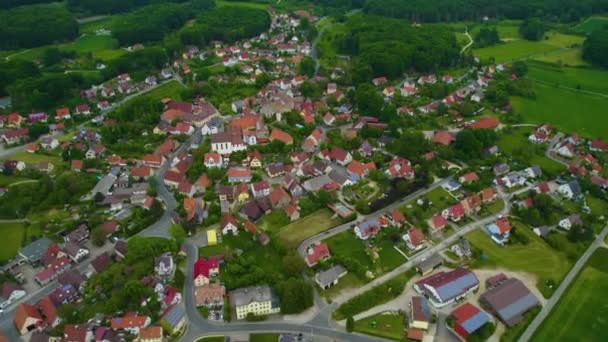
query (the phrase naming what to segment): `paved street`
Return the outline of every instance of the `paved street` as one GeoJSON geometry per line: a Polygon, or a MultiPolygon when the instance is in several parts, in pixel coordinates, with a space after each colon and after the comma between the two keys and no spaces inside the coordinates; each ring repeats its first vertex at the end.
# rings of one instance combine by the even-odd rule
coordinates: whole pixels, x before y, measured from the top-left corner
{"type": "Polygon", "coordinates": [[[519,340],[521,342],[525,342],[529,341],[535,332],[551,312],[555,305],[557,304],[568,288],[585,265],[588,260],[596,249],[602,247],[605,239],[608,234],[608,224],[597,237],[595,240],[576,263],[566,276],[556,291],[542,308],[540,312],[528,327],[519,340]]]}

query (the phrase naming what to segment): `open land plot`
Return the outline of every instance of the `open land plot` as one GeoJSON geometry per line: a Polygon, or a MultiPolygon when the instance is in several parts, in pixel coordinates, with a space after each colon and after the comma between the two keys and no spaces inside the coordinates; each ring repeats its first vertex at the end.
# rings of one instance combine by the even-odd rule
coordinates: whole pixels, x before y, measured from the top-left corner
{"type": "Polygon", "coordinates": [[[251,334],[250,337],[249,341],[252,342],[274,342],[278,341],[279,334],[269,333],[265,333],[267,334],[251,334]]]}
{"type": "Polygon", "coordinates": [[[482,60],[486,61],[493,57],[497,63],[507,62],[515,60],[528,58],[532,56],[543,55],[552,51],[557,50],[555,46],[542,42],[533,42],[525,40],[515,40],[492,46],[473,50],[474,55],[482,60]]]}
{"type": "Polygon", "coordinates": [[[50,155],[38,153],[30,153],[23,151],[25,152],[19,152],[7,157],[3,158],[3,160],[16,160],[21,161],[28,165],[33,164],[44,162],[48,162],[52,163],[57,170],[57,167],[62,165],[65,163],[58,155],[52,154],[50,155]]]}
{"type": "Polygon", "coordinates": [[[355,260],[368,269],[373,269],[373,263],[366,251],[365,242],[357,238],[353,232],[349,230],[336,235],[324,241],[328,244],[330,251],[333,255],[339,255],[345,258],[349,258],[355,260]]]}
{"type": "Polygon", "coordinates": [[[608,268],[605,261],[608,257],[608,249],[601,248],[596,250],[574,282],[570,286],[551,313],[545,320],[536,332],[532,340],[543,341],[563,340],[594,341],[605,341],[605,332],[608,327],[608,303],[601,299],[608,291],[608,268]]]}
{"type": "Polygon", "coordinates": [[[574,48],[570,49],[564,50],[559,50],[545,54],[541,56],[534,57],[533,59],[539,61],[549,63],[561,64],[562,65],[579,67],[582,66],[588,66],[588,63],[582,59],[582,50],[579,48],[574,48]]]}
{"type": "Polygon", "coordinates": [[[176,100],[182,100],[181,92],[185,89],[177,80],[173,80],[161,85],[145,94],[144,96],[149,99],[153,101],[159,101],[164,98],[170,98],[176,100]]]}
{"type": "Polygon", "coordinates": [[[25,232],[25,228],[24,224],[20,223],[0,223],[0,233],[3,237],[0,243],[0,263],[6,262],[16,256],[21,246],[23,240],[23,236],[25,232]]]}
{"type": "Polygon", "coordinates": [[[114,22],[119,16],[108,16],[106,17],[102,17],[97,20],[89,21],[80,25],[80,32],[84,34],[94,34],[97,30],[102,29],[111,29],[114,22]]]}
{"type": "Polygon", "coordinates": [[[566,132],[575,132],[583,136],[598,138],[608,139],[608,113],[603,109],[608,107],[608,98],[581,93],[571,90],[540,84],[535,84],[536,99],[532,99],[517,97],[512,98],[512,103],[515,110],[523,115],[524,122],[537,124],[547,122],[566,132]]]}
{"type": "Polygon", "coordinates": [[[555,64],[539,63],[529,63],[528,77],[532,79],[540,81],[576,89],[578,86],[582,90],[600,93],[608,95],[608,71],[592,68],[581,68],[561,67],[555,64]]]}
{"type": "MultiPolygon", "coordinates": [[[[418,198],[409,202],[400,209],[406,216],[409,220],[415,217],[419,217],[424,220],[430,218],[440,211],[457,202],[451,194],[441,187],[439,187],[419,198],[422,199],[426,199],[432,203],[425,211],[417,202],[418,198]]],[[[411,223],[417,223],[416,221],[411,223]]]]}
{"type": "Polygon", "coordinates": [[[485,27],[491,29],[496,28],[500,39],[506,40],[515,39],[520,39],[519,28],[519,22],[515,21],[502,21],[496,24],[480,25],[475,26],[469,31],[473,37],[478,34],[481,29],[485,27]]]}
{"type": "Polygon", "coordinates": [[[514,156],[520,155],[523,150],[534,150],[536,153],[527,156],[526,163],[533,165],[539,165],[544,171],[553,175],[556,175],[565,170],[565,166],[554,161],[548,158],[544,155],[544,146],[537,146],[533,144],[528,140],[528,136],[532,133],[533,129],[530,127],[519,127],[513,129],[511,133],[503,133],[498,141],[498,145],[501,151],[514,156]]]}
{"type": "Polygon", "coordinates": [[[346,289],[351,289],[356,288],[365,284],[360,280],[354,274],[349,272],[344,277],[340,279],[337,285],[333,286],[326,290],[319,290],[321,295],[328,299],[334,298],[337,294],[346,289]]]}
{"type": "Polygon", "coordinates": [[[608,17],[602,17],[594,16],[587,19],[581,23],[575,26],[574,30],[581,33],[588,34],[600,29],[606,25],[608,25],[608,17]]]}
{"type": "Polygon", "coordinates": [[[553,280],[557,285],[570,269],[572,264],[565,255],[553,249],[544,241],[533,233],[530,228],[525,225],[518,222],[512,222],[518,234],[525,236],[528,240],[527,245],[519,244],[512,244],[501,247],[494,243],[486,233],[482,229],[478,229],[466,235],[472,246],[483,254],[481,258],[474,262],[472,266],[476,268],[501,267],[512,270],[528,272],[537,275],[537,286],[541,293],[546,297],[550,295],[554,289],[548,288],[546,284],[547,280],[553,280]]]}
{"type": "Polygon", "coordinates": [[[297,247],[301,242],[308,238],[340,224],[340,220],[336,218],[333,218],[333,213],[328,209],[322,209],[300,219],[280,229],[278,236],[284,242],[286,247],[289,248],[297,247]]]}
{"type": "Polygon", "coordinates": [[[404,315],[394,312],[384,312],[364,318],[355,322],[355,331],[364,334],[400,341],[404,339],[405,323],[406,318],[404,315]]]}
{"type": "Polygon", "coordinates": [[[31,180],[30,178],[17,176],[12,176],[0,174],[0,187],[6,187],[11,185],[12,184],[25,181],[31,180]]]}

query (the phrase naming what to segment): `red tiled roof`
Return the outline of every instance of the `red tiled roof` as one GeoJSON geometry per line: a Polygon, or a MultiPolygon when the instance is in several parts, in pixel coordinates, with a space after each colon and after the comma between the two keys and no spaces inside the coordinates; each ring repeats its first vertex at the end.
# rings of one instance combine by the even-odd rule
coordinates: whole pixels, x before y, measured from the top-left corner
{"type": "Polygon", "coordinates": [[[435,229],[440,229],[444,228],[447,222],[446,222],[445,218],[441,215],[436,215],[432,217],[432,222],[435,229]]]}
{"type": "Polygon", "coordinates": [[[116,318],[111,319],[111,328],[115,330],[128,329],[126,328],[144,327],[145,324],[148,317],[146,316],[129,315],[124,317],[116,318]]]}
{"type": "Polygon", "coordinates": [[[49,296],[44,296],[43,298],[38,301],[37,306],[40,311],[45,318],[46,323],[50,325],[52,325],[57,319],[57,313],[55,305],[54,305],[49,296]]]}
{"type": "Polygon", "coordinates": [[[476,122],[471,125],[470,128],[477,129],[493,129],[497,127],[500,123],[498,119],[494,117],[486,117],[480,119],[476,122]]]}
{"type": "Polygon", "coordinates": [[[415,227],[413,227],[409,229],[408,233],[410,241],[412,245],[417,246],[419,245],[424,241],[425,237],[423,231],[415,227]]]}
{"type": "Polygon", "coordinates": [[[314,265],[320,260],[326,258],[328,258],[330,255],[329,249],[327,244],[325,243],[320,243],[322,244],[315,245],[309,248],[309,251],[306,257],[308,265],[314,265]]]}
{"type": "Polygon", "coordinates": [[[281,130],[275,128],[272,131],[269,138],[270,141],[277,140],[281,141],[286,144],[292,144],[293,142],[293,138],[287,133],[281,130]]]}
{"type": "Polygon", "coordinates": [[[195,263],[194,266],[193,279],[195,279],[199,276],[201,275],[206,278],[209,278],[210,271],[219,267],[218,261],[216,260],[208,260],[203,258],[199,258],[195,263]]]}
{"type": "Polygon", "coordinates": [[[33,318],[38,320],[42,320],[41,316],[37,309],[32,305],[23,303],[16,307],[15,313],[14,322],[18,330],[22,330],[23,326],[28,318],[33,318]]]}
{"type": "Polygon", "coordinates": [[[151,326],[144,328],[140,329],[139,334],[139,339],[147,340],[150,339],[158,339],[162,338],[163,331],[162,327],[158,326],[151,326]]]}
{"type": "Polygon", "coordinates": [[[453,134],[447,131],[436,131],[433,137],[433,142],[436,143],[446,145],[446,146],[451,144],[455,139],[453,134]]]}

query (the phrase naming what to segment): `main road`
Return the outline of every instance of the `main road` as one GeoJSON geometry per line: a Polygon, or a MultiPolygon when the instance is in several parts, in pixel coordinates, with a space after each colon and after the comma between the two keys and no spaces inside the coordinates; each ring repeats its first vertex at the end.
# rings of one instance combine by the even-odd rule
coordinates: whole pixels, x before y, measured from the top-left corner
{"type": "Polygon", "coordinates": [[[530,340],[535,332],[551,312],[554,307],[559,301],[573,281],[583,268],[591,256],[596,250],[604,245],[605,238],[608,234],[608,225],[606,225],[602,231],[588,248],[583,255],[576,263],[566,276],[556,291],[545,304],[539,313],[525,331],[518,341],[522,342],[526,342],[530,340]]]}

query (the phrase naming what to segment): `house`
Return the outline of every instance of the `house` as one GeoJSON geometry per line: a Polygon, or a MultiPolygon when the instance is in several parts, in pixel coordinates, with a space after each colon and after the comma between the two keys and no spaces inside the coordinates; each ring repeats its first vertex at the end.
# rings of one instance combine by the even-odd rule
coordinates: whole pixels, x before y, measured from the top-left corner
{"type": "Polygon", "coordinates": [[[247,157],[243,160],[243,166],[247,166],[251,168],[261,168],[263,159],[259,151],[255,150],[252,151],[247,153],[247,157]]]}
{"type": "Polygon", "coordinates": [[[465,210],[461,202],[456,204],[452,205],[446,209],[442,212],[442,215],[445,219],[449,219],[454,222],[459,222],[465,215],[465,210]]]}
{"type": "Polygon", "coordinates": [[[147,179],[153,175],[154,173],[152,168],[143,166],[145,167],[134,167],[130,170],[130,174],[134,179],[139,180],[143,180],[147,179]]]}
{"type": "Polygon", "coordinates": [[[305,260],[308,266],[312,267],[319,262],[330,258],[330,253],[328,245],[325,243],[320,243],[312,245],[307,248],[307,254],[305,260]]]}
{"type": "Polygon", "coordinates": [[[219,118],[215,117],[214,117],[209,120],[209,121],[205,122],[201,128],[201,131],[203,135],[211,135],[216,134],[223,131],[224,127],[222,122],[219,118]]]}
{"type": "Polygon", "coordinates": [[[176,304],[166,310],[166,311],[160,319],[160,324],[167,329],[167,333],[172,335],[182,330],[185,325],[186,321],[186,317],[185,306],[176,304]]]}
{"type": "Polygon", "coordinates": [[[240,213],[241,217],[242,217],[255,222],[259,220],[265,213],[260,207],[256,201],[251,201],[244,204],[239,213],[240,213]]]}
{"type": "Polygon", "coordinates": [[[254,198],[261,198],[270,195],[271,190],[270,183],[266,180],[261,180],[263,181],[256,182],[251,184],[251,191],[253,195],[254,198]]]}
{"type": "Polygon", "coordinates": [[[589,149],[592,151],[599,152],[603,152],[608,151],[608,143],[607,143],[600,139],[594,139],[589,142],[589,149]]]}
{"type": "Polygon", "coordinates": [[[479,300],[482,306],[494,315],[508,327],[512,327],[523,319],[523,315],[531,309],[541,304],[533,293],[518,279],[514,278],[510,278],[497,286],[489,290],[482,294],[479,300]]]}
{"type": "Polygon", "coordinates": [[[462,258],[466,258],[471,257],[472,254],[468,240],[464,239],[460,239],[457,243],[452,246],[451,246],[450,250],[459,257],[462,258]]]}
{"type": "Polygon", "coordinates": [[[315,281],[320,288],[326,290],[333,286],[337,285],[338,281],[347,274],[347,270],[343,266],[339,265],[335,265],[328,269],[323,271],[317,272],[315,275],[315,281]]]}
{"type": "Polygon", "coordinates": [[[368,218],[362,222],[357,224],[354,229],[355,233],[358,238],[362,240],[366,240],[371,237],[375,236],[380,230],[380,225],[377,219],[368,218]]]}
{"type": "Polygon", "coordinates": [[[534,165],[523,170],[522,173],[528,178],[537,178],[541,176],[542,174],[542,170],[540,166],[536,165],[534,165]]]}
{"type": "Polygon", "coordinates": [[[27,128],[16,128],[18,129],[14,129],[6,131],[0,134],[0,140],[4,141],[7,145],[15,144],[23,141],[28,138],[29,138],[29,129],[27,128]]]}
{"type": "Polygon", "coordinates": [[[495,165],[494,164],[493,170],[494,174],[498,176],[505,174],[510,171],[510,167],[508,164],[504,163],[499,163],[495,165]]]}
{"type": "Polygon", "coordinates": [[[384,85],[387,81],[388,81],[386,77],[377,77],[372,80],[373,85],[378,86],[384,85]]]}
{"type": "Polygon", "coordinates": [[[484,188],[481,192],[482,202],[487,204],[492,202],[496,200],[498,194],[496,189],[492,187],[484,188]]]}
{"type": "Polygon", "coordinates": [[[397,157],[390,161],[390,162],[386,170],[385,169],[385,174],[390,178],[399,178],[412,179],[415,175],[414,169],[413,169],[410,161],[403,158],[397,157]]]}
{"type": "Polygon", "coordinates": [[[32,123],[41,122],[46,122],[47,120],[47,113],[43,112],[37,112],[39,113],[34,113],[28,114],[28,122],[32,124],[32,123]]]}
{"type": "Polygon", "coordinates": [[[160,256],[155,258],[154,263],[154,270],[156,275],[162,280],[166,282],[170,280],[173,276],[175,272],[176,268],[172,255],[169,253],[165,253],[160,256]]]}
{"type": "Polygon", "coordinates": [[[24,259],[28,263],[35,266],[39,264],[43,255],[47,252],[48,248],[54,243],[49,238],[43,237],[21,248],[18,253],[20,257],[24,259]]]}
{"type": "Polygon", "coordinates": [[[583,223],[579,215],[575,214],[572,214],[565,218],[564,218],[558,222],[558,226],[563,229],[568,230],[569,230],[574,226],[581,226],[583,223]]]}
{"type": "Polygon", "coordinates": [[[448,131],[435,131],[435,132],[432,139],[433,143],[448,146],[455,141],[455,135],[448,131]]]}
{"type": "Polygon", "coordinates": [[[238,233],[238,224],[236,220],[232,215],[228,214],[223,214],[222,217],[220,224],[220,227],[223,235],[227,235],[228,233],[232,233],[232,235],[237,235],[238,233]]]}
{"type": "Polygon", "coordinates": [[[14,324],[16,328],[20,335],[24,335],[35,330],[43,324],[43,319],[41,315],[37,309],[32,305],[23,303],[16,307],[14,317],[14,324]]]}
{"type": "Polygon", "coordinates": [[[139,330],[139,334],[135,341],[138,342],[163,342],[163,328],[159,326],[150,326],[148,327],[142,328],[139,330]]]}
{"type": "Polygon", "coordinates": [[[468,172],[460,177],[459,180],[460,183],[471,183],[476,181],[479,180],[479,176],[474,172],[468,172]]]}
{"type": "Polygon", "coordinates": [[[275,187],[270,193],[268,196],[269,199],[272,207],[275,209],[280,208],[278,209],[282,209],[284,208],[291,202],[291,198],[289,194],[281,187],[275,187]]]}
{"type": "Polygon", "coordinates": [[[243,139],[242,132],[234,130],[227,130],[229,131],[219,132],[216,134],[211,135],[211,147],[212,151],[217,152],[221,154],[230,154],[237,151],[242,151],[246,149],[246,146],[243,139]]]}
{"type": "Polygon", "coordinates": [[[43,149],[47,150],[51,150],[57,148],[59,145],[59,141],[54,137],[49,135],[45,135],[40,137],[39,142],[40,140],[40,145],[43,149]]]}
{"type": "Polygon", "coordinates": [[[62,120],[71,119],[70,111],[69,108],[65,107],[60,108],[56,109],[55,119],[58,120],[62,120]]]}
{"type": "Polygon", "coordinates": [[[76,244],[82,244],[86,242],[88,240],[89,236],[89,229],[87,225],[85,224],[80,224],[77,228],[69,233],[64,237],[64,241],[67,243],[68,242],[72,242],[76,244]]]}
{"type": "Polygon", "coordinates": [[[232,167],[227,171],[228,181],[231,183],[249,183],[251,180],[252,174],[250,170],[245,168],[237,167],[232,167]]]}
{"type": "Polygon", "coordinates": [[[41,313],[45,323],[50,327],[55,327],[59,324],[61,320],[58,316],[57,311],[57,306],[53,302],[49,296],[43,296],[36,304],[36,306],[40,313],[41,313]]]}
{"type": "Polygon", "coordinates": [[[355,182],[367,176],[371,170],[376,169],[376,166],[374,162],[370,162],[365,164],[356,160],[354,160],[347,165],[346,171],[350,180],[355,182]]]}
{"type": "Polygon", "coordinates": [[[582,197],[582,192],[579,183],[576,181],[570,181],[570,182],[560,185],[557,189],[558,193],[564,197],[568,199],[578,199],[581,195],[582,197]]]}
{"type": "Polygon", "coordinates": [[[470,303],[465,303],[452,311],[450,315],[454,320],[454,324],[453,329],[455,333],[465,340],[466,340],[474,333],[490,321],[490,317],[484,312],[470,303]]]}
{"type": "Polygon", "coordinates": [[[412,250],[418,250],[423,247],[423,245],[425,238],[424,233],[419,229],[415,227],[413,227],[408,230],[406,234],[404,234],[402,238],[406,243],[409,249],[412,250]]]}
{"type": "Polygon", "coordinates": [[[286,213],[287,217],[289,217],[291,222],[298,220],[300,217],[300,213],[298,207],[297,207],[293,204],[289,203],[284,209],[285,213],[286,213]]]}
{"type": "Polygon", "coordinates": [[[475,122],[470,125],[469,128],[474,129],[496,129],[500,124],[499,120],[497,118],[493,117],[483,117],[485,118],[481,118],[475,122]]]}
{"type": "Polygon", "coordinates": [[[63,332],[63,336],[65,341],[76,342],[85,342],[89,341],[93,339],[92,333],[91,333],[86,325],[79,325],[65,324],[63,332]]]}
{"type": "Polygon", "coordinates": [[[147,316],[140,316],[134,313],[128,313],[121,317],[116,317],[111,319],[111,328],[116,331],[124,331],[134,335],[138,335],[141,328],[145,328],[151,324],[151,319],[147,316]]]}
{"type": "Polygon", "coordinates": [[[431,228],[435,231],[437,231],[441,230],[445,228],[447,224],[446,218],[441,215],[437,214],[439,215],[435,215],[428,220],[427,222],[430,228],[431,228]]]}
{"type": "Polygon", "coordinates": [[[246,318],[250,314],[257,316],[263,316],[278,313],[280,312],[280,307],[279,300],[270,287],[266,286],[242,288],[231,292],[229,296],[231,306],[235,308],[236,314],[236,319],[239,320],[246,318]]]}
{"type": "Polygon", "coordinates": [[[84,164],[82,160],[72,160],[71,163],[71,169],[72,171],[76,171],[78,172],[82,171],[83,167],[84,164]]]}
{"type": "Polygon", "coordinates": [[[215,309],[223,307],[224,303],[224,298],[226,294],[225,286],[217,283],[212,283],[201,286],[195,287],[194,294],[195,301],[197,307],[203,306],[211,309],[215,309]]]}
{"type": "Polygon", "coordinates": [[[485,227],[494,242],[500,245],[504,245],[508,240],[512,227],[507,217],[501,218],[485,227]]]}
{"type": "Polygon", "coordinates": [[[410,324],[409,326],[416,329],[427,330],[432,319],[431,313],[428,301],[425,297],[421,296],[412,296],[410,304],[410,324]]]}
{"type": "Polygon", "coordinates": [[[7,281],[2,284],[0,296],[0,309],[4,309],[9,306],[16,301],[22,298],[26,295],[26,291],[16,284],[10,281],[7,281]]]}
{"type": "Polygon", "coordinates": [[[85,103],[86,104],[81,104],[76,106],[75,111],[76,114],[84,115],[88,115],[90,114],[90,110],[89,105],[85,103]]]}
{"type": "Polygon", "coordinates": [[[216,167],[220,168],[223,167],[223,160],[220,154],[218,153],[210,152],[204,154],[204,164],[207,168],[216,167]]]}
{"type": "Polygon", "coordinates": [[[468,294],[479,288],[479,282],[474,273],[467,269],[462,268],[458,268],[450,271],[441,271],[419,281],[414,284],[414,289],[419,293],[427,297],[432,305],[437,308],[443,307],[450,304],[455,301],[465,297],[468,294]]]}
{"type": "Polygon", "coordinates": [[[272,163],[267,166],[265,170],[269,177],[273,178],[278,177],[284,174],[285,172],[285,165],[281,162],[275,162],[277,163],[272,163]]]}
{"type": "Polygon", "coordinates": [[[110,256],[107,252],[105,252],[98,256],[91,262],[90,267],[94,272],[99,273],[103,272],[104,271],[112,264],[112,260],[110,256]]]}
{"type": "Polygon", "coordinates": [[[78,263],[84,259],[89,256],[89,250],[73,242],[67,242],[64,247],[64,251],[70,258],[74,263],[78,263]]]}
{"type": "Polygon", "coordinates": [[[210,283],[210,278],[219,275],[219,264],[217,260],[208,260],[203,258],[199,258],[194,265],[193,279],[195,286],[202,286],[210,283]]]}

